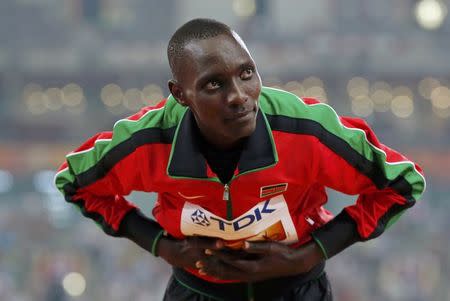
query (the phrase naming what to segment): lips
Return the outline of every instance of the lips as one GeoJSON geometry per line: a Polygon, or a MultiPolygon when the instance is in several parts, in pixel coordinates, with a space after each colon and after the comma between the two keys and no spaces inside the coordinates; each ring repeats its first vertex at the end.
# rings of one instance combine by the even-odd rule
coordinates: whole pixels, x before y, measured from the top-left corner
{"type": "Polygon", "coordinates": [[[235,113],[226,118],[226,120],[231,121],[235,120],[246,119],[245,117],[247,117],[251,112],[252,114],[253,110],[249,110],[247,111],[246,111],[235,113]]]}

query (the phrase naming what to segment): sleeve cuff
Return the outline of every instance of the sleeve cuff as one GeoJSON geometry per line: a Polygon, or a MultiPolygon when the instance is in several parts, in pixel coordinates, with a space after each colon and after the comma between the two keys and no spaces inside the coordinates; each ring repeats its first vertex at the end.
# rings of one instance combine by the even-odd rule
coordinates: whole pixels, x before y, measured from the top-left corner
{"type": "Polygon", "coordinates": [[[140,211],[136,209],[128,213],[123,220],[120,226],[120,233],[122,237],[125,237],[130,239],[139,245],[152,253],[153,255],[158,256],[156,251],[158,242],[165,233],[164,229],[155,221],[143,215],[140,211]]]}
{"type": "Polygon", "coordinates": [[[157,245],[159,241],[164,234],[165,232],[164,230],[160,230],[160,231],[154,239],[152,245],[151,252],[154,256],[158,257],[157,250],[156,252],[157,246],[157,245]]]}
{"type": "Polygon", "coordinates": [[[322,252],[324,256],[325,260],[329,259],[328,258],[328,255],[326,250],[324,246],[320,240],[316,237],[314,233],[311,233],[311,236],[317,245],[318,245],[322,252]]]}
{"type": "Polygon", "coordinates": [[[326,259],[330,258],[339,253],[351,245],[361,240],[361,239],[357,230],[357,226],[354,220],[344,210],[329,222],[311,233],[312,238],[320,247],[326,259]]]}

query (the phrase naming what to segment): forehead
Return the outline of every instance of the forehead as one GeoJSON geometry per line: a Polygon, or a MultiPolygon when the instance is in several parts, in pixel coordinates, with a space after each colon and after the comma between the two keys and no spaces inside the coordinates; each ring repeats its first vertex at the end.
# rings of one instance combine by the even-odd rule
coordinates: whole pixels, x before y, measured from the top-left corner
{"type": "Polygon", "coordinates": [[[237,34],[233,34],[233,36],[227,35],[220,35],[211,38],[200,40],[194,40],[187,44],[184,49],[184,55],[182,61],[183,71],[189,71],[191,76],[210,72],[224,71],[252,60],[247,48],[243,41],[237,34]]]}

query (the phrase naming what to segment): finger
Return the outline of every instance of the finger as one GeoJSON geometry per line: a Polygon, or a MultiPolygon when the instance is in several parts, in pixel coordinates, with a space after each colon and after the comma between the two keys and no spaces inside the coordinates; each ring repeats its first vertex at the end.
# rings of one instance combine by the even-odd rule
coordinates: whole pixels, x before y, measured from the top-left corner
{"type": "Polygon", "coordinates": [[[205,249],[204,253],[207,255],[212,256],[222,256],[220,257],[231,259],[229,260],[236,259],[242,259],[247,258],[249,254],[246,252],[242,250],[231,250],[224,248],[226,249],[217,250],[205,249]]]}
{"type": "Polygon", "coordinates": [[[262,267],[260,266],[265,264],[264,259],[257,260],[253,259],[249,260],[244,258],[241,254],[231,253],[220,251],[214,251],[211,256],[211,260],[205,260],[201,262],[203,266],[215,264],[217,260],[218,260],[243,272],[250,273],[257,272],[262,267]]]}
{"type": "Polygon", "coordinates": [[[203,261],[199,260],[197,262],[196,260],[195,267],[195,268],[200,269],[204,268],[204,264],[203,261]]]}
{"type": "Polygon", "coordinates": [[[241,280],[246,281],[250,275],[249,274],[234,267],[224,262],[217,259],[217,258],[213,259],[209,258],[209,259],[202,261],[200,265],[201,267],[199,271],[200,274],[212,276],[219,279],[226,280],[241,280]]]}
{"type": "Polygon", "coordinates": [[[246,241],[244,244],[243,250],[244,250],[249,253],[260,254],[269,254],[273,252],[274,252],[276,248],[277,250],[278,244],[271,242],[250,242],[246,241]]]}
{"type": "Polygon", "coordinates": [[[206,251],[205,249],[205,254],[212,256],[228,263],[239,260],[244,259],[249,254],[242,252],[238,253],[234,252],[230,252],[227,250],[211,250],[207,249],[206,251]]]}
{"type": "Polygon", "coordinates": [[[194,248],[203,249],[207,249],[218,250],[224,247],[223,242],[223,241],[219,239],[206,237],[190,237],[186,239],[190,247],[194,248]]]}

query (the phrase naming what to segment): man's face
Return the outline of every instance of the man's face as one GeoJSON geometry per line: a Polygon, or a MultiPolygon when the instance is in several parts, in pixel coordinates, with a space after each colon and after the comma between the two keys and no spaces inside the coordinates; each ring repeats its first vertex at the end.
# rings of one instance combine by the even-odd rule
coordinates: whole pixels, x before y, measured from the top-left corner
{"type": "Polygon", "coordinates": [[[182,104],[188,105],[194,115],[201,132],[209,142],[221,148],[228,148],[233,146],[242,138],[251,135],[255,129],[258,106],[257,102],[261,91],[261,80],[254,62],[242,40],[237,34],[233,36],[223,35],[203,40],[194,40],[185,46],[185,56],[179,61],[182,67],[178,69],[176,76],[182,95],[175,95],[182,104]]]}

